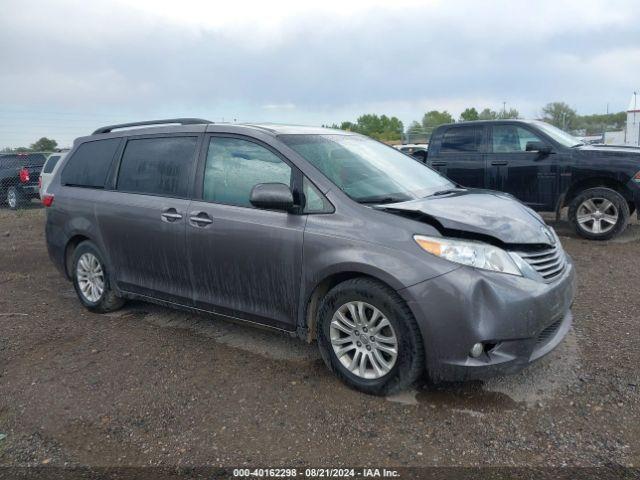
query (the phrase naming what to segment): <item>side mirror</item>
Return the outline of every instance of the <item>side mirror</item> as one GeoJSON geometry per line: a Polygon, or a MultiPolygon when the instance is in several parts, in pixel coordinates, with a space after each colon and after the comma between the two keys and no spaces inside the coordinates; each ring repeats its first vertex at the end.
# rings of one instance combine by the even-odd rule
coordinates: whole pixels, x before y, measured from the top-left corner
{"type": "Polygon", "coordinates": [[[551,147],[543,142],[539,141],[530,141],[526,143],[525,151],[530,152],[538,152],[542,155],[549,155],[552,151],[551,147]]]}
{"type": "Polygon", "coordinates": [[[263,209],[289,211],[294,207],[294,200],[292,191],[288,185],[281,183],[262,183],[254,186],[251,191],[250,196],[250,203],[255,207],[263,209]]]}

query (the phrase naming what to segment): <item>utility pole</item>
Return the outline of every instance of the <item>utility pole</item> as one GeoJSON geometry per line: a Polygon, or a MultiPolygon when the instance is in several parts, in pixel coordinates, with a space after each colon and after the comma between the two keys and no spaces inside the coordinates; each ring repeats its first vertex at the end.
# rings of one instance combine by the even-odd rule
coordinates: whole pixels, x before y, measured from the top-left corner
{"type": "Polygon", "coordinates": [[[503,117],[506,117],[506,103],[508,102],[504,101],[503,102],[503,117]]]}

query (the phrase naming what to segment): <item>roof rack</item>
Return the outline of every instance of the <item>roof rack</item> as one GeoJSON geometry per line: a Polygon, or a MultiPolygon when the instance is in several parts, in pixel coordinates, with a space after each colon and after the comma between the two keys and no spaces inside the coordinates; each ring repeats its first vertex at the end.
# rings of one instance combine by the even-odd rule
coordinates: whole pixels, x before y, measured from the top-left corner
{"type": "Polygon", "coordinates": [[[175,124],[183,125],[204,124],[214,123],[208,120],[196,118],[173,118],[175,119],[153,120],[147,121],[126,123],[106,126],[99,128],[93,132],[93,135],[112,132],[114,130],[132,127],[156,125],[175,124]]]}

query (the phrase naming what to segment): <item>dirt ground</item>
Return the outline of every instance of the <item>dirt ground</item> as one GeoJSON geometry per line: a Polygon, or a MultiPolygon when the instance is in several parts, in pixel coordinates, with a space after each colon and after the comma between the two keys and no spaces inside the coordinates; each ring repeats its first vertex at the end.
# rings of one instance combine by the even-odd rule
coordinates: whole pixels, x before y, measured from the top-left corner
{"type": "Polygon", "coordinates": [[[579,277],[574,326],[561,347],[520,375],[481,382],[432,386],[425,381],[414,390],[391,398],[377,398],[352,391],[333,378],[320,359],[316,345],[211,317],[193,315],[142,303],[130,303],[121,311],[107,315],[92,314],[79,305],[72,287],[49,262],[44,241],[44,211],[36,208],[15,212],[0,209],[0,465],[183,466],[187,465],[258,466],[485,466],[592,466],[613,465],[640,466],[640,226],[636,221],[618,241],[599,243],[576,239],[565,223],[555,224],[567,251],[575,258],[579,277]]]}

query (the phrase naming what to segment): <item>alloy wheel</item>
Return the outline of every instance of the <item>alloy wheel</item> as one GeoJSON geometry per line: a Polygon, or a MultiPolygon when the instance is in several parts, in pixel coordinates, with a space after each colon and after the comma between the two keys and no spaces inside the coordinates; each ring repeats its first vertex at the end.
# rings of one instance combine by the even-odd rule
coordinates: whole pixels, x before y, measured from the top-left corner
{"type": "Polygon", "coordinates": [[[615,227],[619,218],[619,211],[615,204],[609,200],[604,198],[590,198],[581,203],[578,208],[576,214],[578,223],[581,228],[586,231],[593,234],[603,234],[608,232],[615,227]]]}
{"type": "Polygon", "coordinates": [[[78,285],[81,292],[85,299],[94,303],[98,302],[102,296],[105,288],[105,280],[103,268],[98,258],[91,253],[84,253],[79,259],[77,263],[76,272],[78,285]]]}
{"type": "Polygon", "coordinates": [[[7,202],[10,208],[15,209],[17,205],[17,195],[14,189],[10,188],[7,193],[7,202]]]}
{"type": "Polygon", "coordinates": [[[398,356],[398,341],[395,331],[387,318],[379,309],[372,305],[361,301],[352,301],[344,304],[334,313],[330,326],[330,339],[335,354],[343,366],[356,376],[366,379],[378,379],[389,373],[395,364],[398,356]]]}

